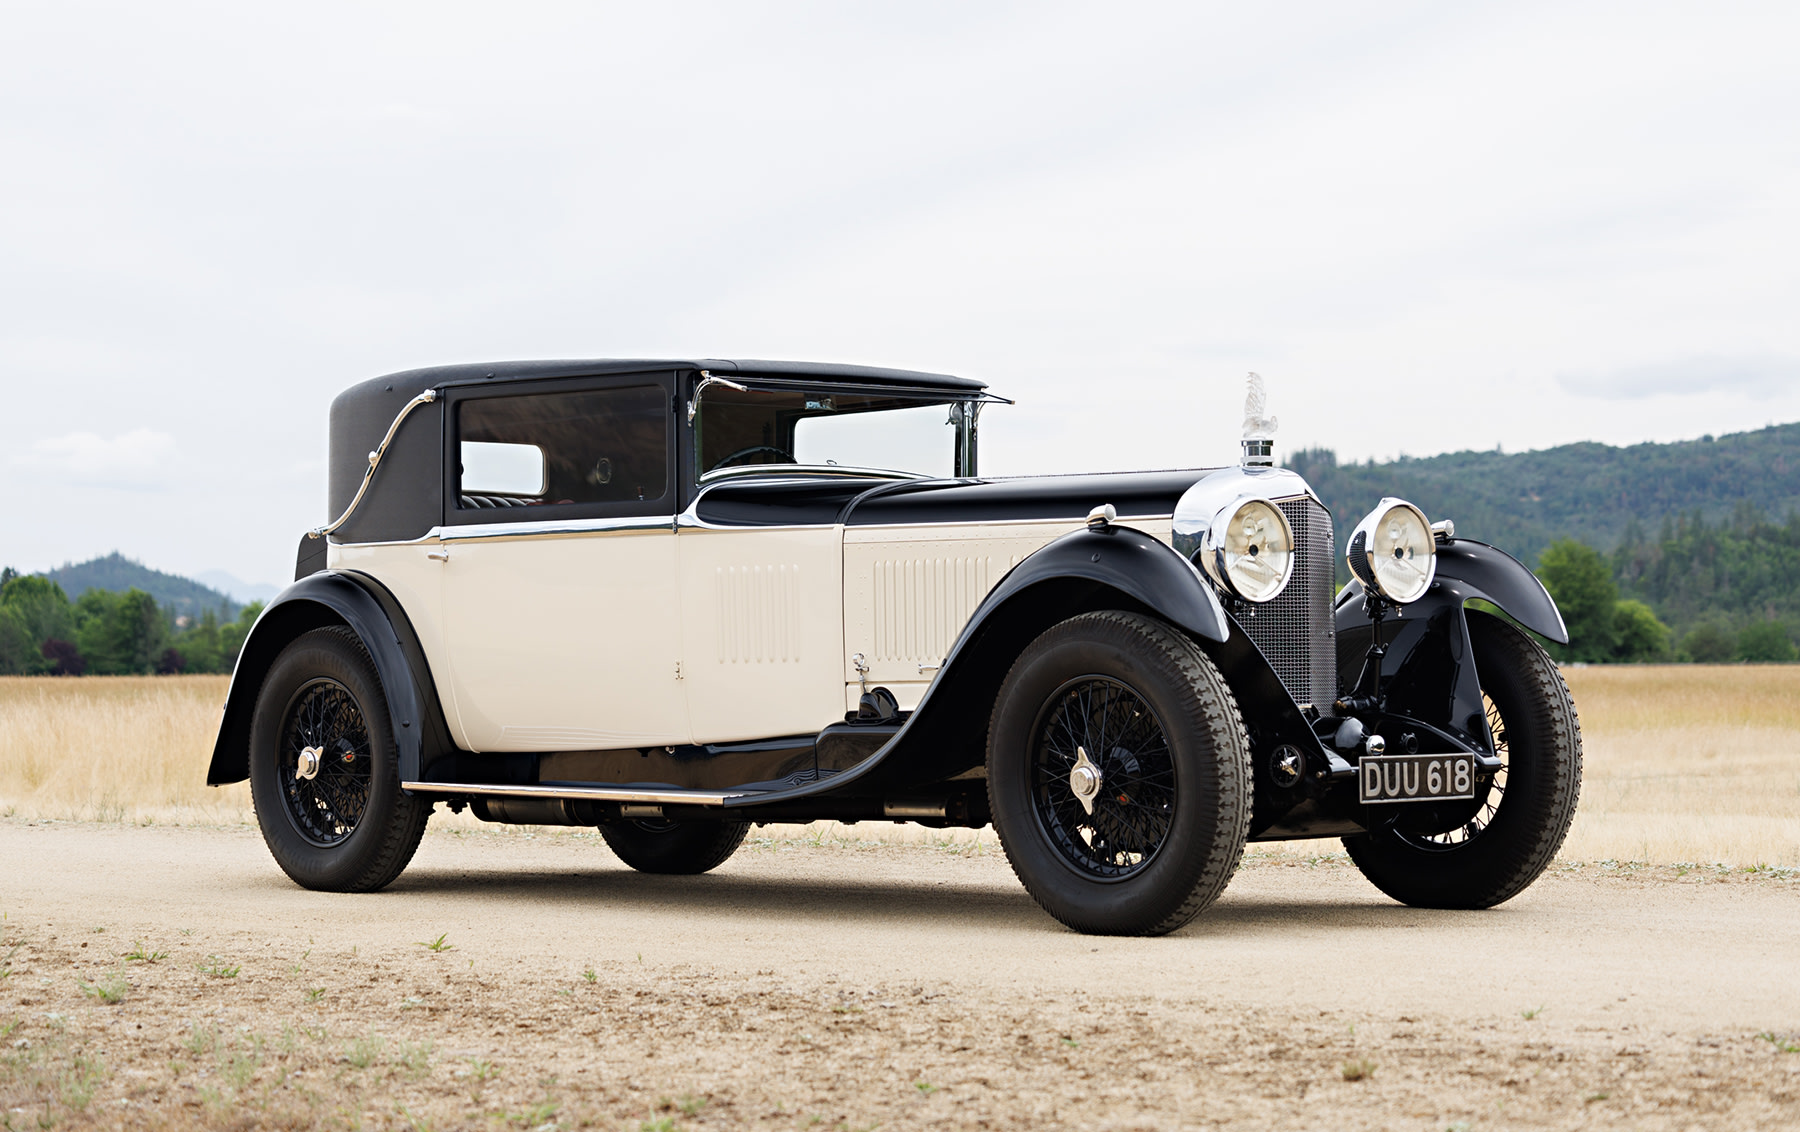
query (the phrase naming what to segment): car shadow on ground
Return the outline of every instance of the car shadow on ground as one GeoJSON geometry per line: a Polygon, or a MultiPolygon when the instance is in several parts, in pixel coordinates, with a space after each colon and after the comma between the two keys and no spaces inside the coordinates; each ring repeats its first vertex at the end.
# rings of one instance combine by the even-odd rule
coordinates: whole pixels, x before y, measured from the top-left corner
{"type": "MultiPolygon", "coordinates": [[[[695,876],[655,876],[622,869],[560,870],[556,872],[414,868],[387,890],[395,896],[414,894],[478,899],[516,914],[585,910],[647,917],[704,915],[788,925],[809,919],[838,926],[908,923],[1004,930],[1032,934],[1068,931],[1041,910],[1021,886],[983,881],[793,878],[777,879],[724,872],[695,876]]],[[[1416,925],[1482,921],[1484,928],[1509,915],[1506,908],[1475,913],[1412,909],[1372,892],[1347,899],[1344,894],[1295,895],[1235,894],[1228,890],[1222,899],[1176,935],[1189,939],[1223,938],[1300,930],[1388,930],[1416,925]]]]}

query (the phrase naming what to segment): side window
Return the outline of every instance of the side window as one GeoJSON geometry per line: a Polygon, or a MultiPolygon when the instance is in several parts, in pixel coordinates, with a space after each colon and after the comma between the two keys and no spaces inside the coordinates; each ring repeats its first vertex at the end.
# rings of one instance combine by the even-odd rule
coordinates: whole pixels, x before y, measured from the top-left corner
{"type": "Polygon", "coordinates": [[[659,385],[467,399],[459,404],[457,414],[458,506],[462,511],[563,505],[649,503],[668,497],[668,395],[659,385]]]}

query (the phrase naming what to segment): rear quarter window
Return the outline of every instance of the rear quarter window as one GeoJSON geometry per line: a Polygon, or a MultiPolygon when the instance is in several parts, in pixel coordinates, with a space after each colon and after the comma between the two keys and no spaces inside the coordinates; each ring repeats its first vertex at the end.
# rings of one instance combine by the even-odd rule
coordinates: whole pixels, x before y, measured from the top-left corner
{"type": "Polygon", "coordinates": [[[669,496],[668,394],[658,385],[482,398],[462,401],[457,410],[458,508],[463,510],[612,503],[649,503],[669,496]]]}

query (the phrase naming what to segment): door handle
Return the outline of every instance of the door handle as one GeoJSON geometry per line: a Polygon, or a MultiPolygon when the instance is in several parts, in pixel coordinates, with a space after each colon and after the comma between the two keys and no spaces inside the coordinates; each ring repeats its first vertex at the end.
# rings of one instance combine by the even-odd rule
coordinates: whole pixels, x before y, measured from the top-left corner
{"type": "Polygon", "coordinates": [[[428,551],[426,557],[435,560],[446,563],[449,559],[449,548],[439,549],[428,551]]]}

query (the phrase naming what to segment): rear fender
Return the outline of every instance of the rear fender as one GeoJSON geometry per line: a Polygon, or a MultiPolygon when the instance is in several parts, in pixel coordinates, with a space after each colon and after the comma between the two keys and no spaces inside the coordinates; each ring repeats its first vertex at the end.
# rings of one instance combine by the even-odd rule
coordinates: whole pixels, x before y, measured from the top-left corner
{"type": "Polygon", "coordinates": [[[423,752],[449,748],[448,732],[423,651],[401,606],[383,586],[362,574],[326,571],[309,575],[289,586],[263,611],[250,632],[236,664],[207,777],[208,785],[220,785],[247,779],[251,720],[263,681],[279,653],[299,635],[316,628],[340,624],[354,631],[370,654],[383,688],[399,755],[399,773],[402,781],[419,780],[423,752]]]}

